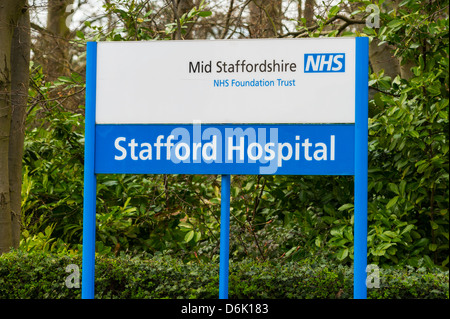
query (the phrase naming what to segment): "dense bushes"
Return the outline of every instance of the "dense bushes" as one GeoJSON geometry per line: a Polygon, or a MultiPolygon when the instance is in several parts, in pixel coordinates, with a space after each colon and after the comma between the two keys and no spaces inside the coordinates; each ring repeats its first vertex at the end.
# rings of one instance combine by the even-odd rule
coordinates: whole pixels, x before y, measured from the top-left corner
{"type": "MultiPolygon", "coordinates": [[[[205,263],[193,262],[185,264],[181,260],[159,254],[155,256],[141,256],[132,258],[127,256],[112,258],[98,256],[96,263],[96,298],[142,299],[147,298],[185,298],[202,299],[207,298],[216,299],[218,295],[219,268],[217,263],[205,263]]],[[[260,263],[248,259],[230,263],[229,295],[231,299],[241,298],[296,299],[310,298],[345,299],[352,298],[352,268],[345,266],[335,266],[321,258],[303,260],[299,262],[273,263],[268,262],[260,263]]],[[[65,270],[69,264],[81,265],[81,257],[77,255],[55,255],[44,253],[25,253],[17,251],[0,256],[0,298],[80,298],[80,288],[66,288],[65,280],[71,273],[65,270]]],[[[449,298],[449,274],[436,269],[406,267],[401,269],[390,268],[380,269],[380,287],[368,289],[368,297],[373,299],[420,298],[449,298]]]]}

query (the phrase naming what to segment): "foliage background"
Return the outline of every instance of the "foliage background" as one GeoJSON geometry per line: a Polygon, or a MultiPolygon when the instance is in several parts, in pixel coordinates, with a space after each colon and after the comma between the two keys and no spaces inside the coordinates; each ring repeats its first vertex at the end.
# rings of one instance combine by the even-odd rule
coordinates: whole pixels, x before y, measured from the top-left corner
{"type": "MultiPolygon", "coordinates": [[[[313,37],[326,36],[367,36],[379,45],[390,44],[393,57],[412,65],[410,77],[390,76],[383,71],[370,71],[369,167],[368,262],[385,269],[438,268],[448,273],[449,213],[448,112],[449,108],[448,67],[449,52],[448,1],[431,1],[425,8],[420,2],[404,0],[392,8],[388,2],[374,2],[380,9],[380,28],[364,27],[369,2],[340,1],[316,16],[312,27],[301,20],[292,31],[277,36],[313,37]],[[350,3],[353,10],[346,18],[354,21],[345,25],[344,10],[350,3]]],[[[230,259],[242,268],[247,260],[256,261],[251,267],[292,267],[320,254],[331,266],[351,267],[353,255],[353,178],[320,176],[232,176],[230,259]]],[[[75,261],[81,250],[82,230],[84,126],[83,112],[84,71],[70,73],[51,81],[47,79],[42,64],[35,60],[31,65],[28,114],[27,118],[22,193],[22,236],[20,250],[24,252],[43,252],[73,256],[75,261]]],[[[99,175],[97,192],[97,253],[106,258],[145,253],[155,257],[162,254],[188,265],[218,263],[220,218],[220,175],[99,175]]],[[[87,41],[167,40],[194,33],[201,38],[204,25],[216,23],[220,13],[212,3],[199,3],[176,20],[166,21],[163,14],[168,8],[143,1],[106,1],[103,7],[105,16],[117,16],[114,27],[99,25],[87,20],[70,42],[73,51],[78,52],[79,64],[84,62],[83,50],[87,41]]],[[[245,31],[235,33],[237,37],[246,37],[245,31]]],[[[373,297],[383,296],[381,291],[373,297]]]]}

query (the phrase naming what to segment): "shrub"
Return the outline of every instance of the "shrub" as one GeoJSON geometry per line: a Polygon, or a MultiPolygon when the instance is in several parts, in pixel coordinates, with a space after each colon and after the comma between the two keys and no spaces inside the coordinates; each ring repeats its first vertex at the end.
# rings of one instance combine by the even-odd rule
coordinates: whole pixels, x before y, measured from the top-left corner
{"type": "MultiPolygon", "coordinates": [[[[125,255],[113,258],[98,255],[96,262],[96,298],[101,299],[109,298],[120,299],[142,299],[146,298],[159,299],[169,298],[202,299],[218,299],[219,267],[216,263],[183,262],[168,255],[158,255],[150,256],[142,255],[133,257],[125,255]]],[[[321,257],[314,260],[292,261],[283,263],[263,262],[248,259],[230,263],[229,292],[229,299],[301,299],[322,298],[326,299],[343,298],[352,298],[353,280],[351,267],[342,265],[334,266],[321,257]]],[[[65,298],[72,299],[81,298],[81,289],[67,287],[65,282],[70,273],[66,272],[66,267],[70,264],[78,265],[81,270],[81,256],[77,254],[69,255],[55,255],[38,252],[25,253],[19,250],[0,256],[0,299],[60,299],[65,298]]],[[[449,299],[449,274],[438,269],[432,269],[407,267],[402,269],[388,268],[380,269],[380,288],[368,289],[368,299],[387,299],[430,298],[449,299]]]]}

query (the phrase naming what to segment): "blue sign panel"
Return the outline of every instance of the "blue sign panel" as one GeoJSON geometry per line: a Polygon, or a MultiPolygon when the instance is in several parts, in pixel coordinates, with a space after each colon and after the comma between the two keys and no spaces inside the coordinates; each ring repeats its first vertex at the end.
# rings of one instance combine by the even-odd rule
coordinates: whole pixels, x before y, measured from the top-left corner
{"type": "Polygon", "coordinates": [[[96,126],[95,173],[168,174],[243,174],[300,175],[354,175],[354,125],[313,124],[309,125],[198,125],[120,125],[106,124],[96,126]]]}

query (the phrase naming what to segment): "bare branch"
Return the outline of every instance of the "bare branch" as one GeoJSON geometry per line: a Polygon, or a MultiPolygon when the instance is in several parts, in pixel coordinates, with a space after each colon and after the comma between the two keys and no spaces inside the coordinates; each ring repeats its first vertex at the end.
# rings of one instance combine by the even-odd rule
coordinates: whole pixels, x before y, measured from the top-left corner
{"type": "MultiPolygon", "coordinates": [[[[345,23],[341,25],[338,30],[338,34],[339,34],[346,28],[351,25],[356,24],[365,24],[366,22],[365,20],[361,19],[352,19],[344,15],[340,14],[334,16],[328,20],[323,24],[323,26],[328,25],[337,20],[341,20],[345,23]]],[[[317,24],[316,25],[305,28],[303,30],[295,32],[290,32],[283,34],[282,34],[277,37],[282,38],[291,36],[294,37],[303,37],[316,30],[321,26],[317,24]]]]}

